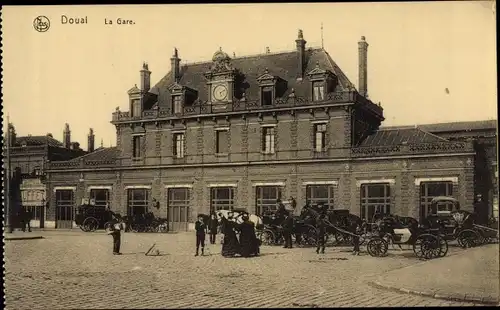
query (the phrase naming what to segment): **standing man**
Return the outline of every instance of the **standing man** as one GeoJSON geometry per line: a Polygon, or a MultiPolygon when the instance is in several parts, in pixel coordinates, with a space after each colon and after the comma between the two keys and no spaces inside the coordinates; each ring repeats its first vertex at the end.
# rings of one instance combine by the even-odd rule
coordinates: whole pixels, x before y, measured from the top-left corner
{"type": "Polygon", "coordinates": [[[474,210],[475,218],[477,222],[477,224],[485,225],[488,221],[488,217],[487,206],[484,202],[481,194],[477,194],[476,197],[476,202],[474,205],[474,210]]]}
{"type": "Polygon", "coordinates": [[[26,209],[23,207],[22,211],[23,221],[24,219],[23,233],[26,229],[27,227],[29,233],[30,231],[31,233],[31,223],[30,225],[31,217],[31,212],[30,212],[26,209]]]}
{"type": "Polygon", "coordinates": [[[204,250],[206,233],[207,227],[203,220],[203,215],[198,215],[198,219],[196,223],[195,222],[196,238],[196,252],[195,256],[199,256],[199,248],[201,244],[201,253],[202,257],[204,254],[204,250]]]}
{"type": "Polygon", "coordinates": [[[285,214],[285,218],[282,225],[283,229],[284,243],[284,248],[292,248],[292,240],[293,222],[293,218],[290,214],[285,214]]]}
{"type": "Polygon", "coordinates": [[[316,230],[317,228],[317,246],[316,253],[319,254],[321,248],[321,254],[325,254],[325,243],[326,229],[325,216],[324,214],[320,214],[318,218],[317,225],[316,230]]]}
{"type": "Polygon", "coordinates": [[[123,228],[123,226],[121,222],[113,225],[110,232],[109,233],[113,238],[113,255],[121,255],[120,249],[121,243],[121,231],[123,228]]]}
{"type": "Polygon", "coordinates": [[[208,228],[210,236],[210,244],[215,244],[216,240],[216,238],[219,222],[216,216],[215,212],[212,212],[208,223],[208,228]]]}

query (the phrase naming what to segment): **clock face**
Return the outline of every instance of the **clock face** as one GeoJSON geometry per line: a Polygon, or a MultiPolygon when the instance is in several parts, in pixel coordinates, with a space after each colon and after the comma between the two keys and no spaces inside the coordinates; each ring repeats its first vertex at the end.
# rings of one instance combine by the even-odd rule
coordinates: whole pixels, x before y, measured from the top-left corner
{"type": "Polygon", "coordinates": [[[228,91],[227,86],[220,84],[218,85],[216,85],[213,90],[213,98],[218,101],[222,101],[227,99],[228,93],[228,91]]]}

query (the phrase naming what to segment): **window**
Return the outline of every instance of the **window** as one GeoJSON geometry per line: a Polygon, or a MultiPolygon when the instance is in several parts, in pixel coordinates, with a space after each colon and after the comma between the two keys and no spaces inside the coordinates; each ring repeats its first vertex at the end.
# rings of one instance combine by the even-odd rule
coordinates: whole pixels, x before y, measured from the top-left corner
{"type": "Polygon", "coordinates": [[[282,188],[275,186],[257,186],[256,189],[256,214],[261,215],[268,211],[277,211],[277,199],[281,199],[282,195],[282,188]]]}
{"type": "Polygon", "coordinates": [[[325,83],[323,82],[313,82],[313,100],[316,101],[321,101],[325,99],[325,83]]]}
{"type": "Polygon", "coordinates": [[[133,100],[132,103],[132,117],[140,117],[142,113],[141,108],[141,104],[140,100],[133,100]]]}
{"type": "Polygon", "coordinates": [[[267,87],[262,87],[261,90],[261,102],[262,106],[269,106],[273,104],[273,87],[269,86],[267,87]]]}
{"type": "Polygon", "coordinates": [[[133,157],[135,158],[139,158],[142,156],[141,147],[141,136],[134,136],[133,139],[133,157]]]}
{"type": "Polygon", "coordinates": [[[108,206],[109,202],[109,190],[107,189],[91,189],[90,192],[90,199],[93,203],[93,205],[100,207],[104,207],[108,206]]]}
{"type": "Polygon", "coordinates": [[[308,185],[306,188],[306,200],[307,204],[311,205],[315,205],[322,204],[328,207],[328,209],[334,209],[334,185],[308,185]]]}
{"type": "Polygon", "coordinates": [[[262,149],[262,151],[266,154],[273,154],[275,150],[275,128],[273,127],[263,127],[262,149]]]}
{"type": "Polygon", "coordinates": [[[35,176],[39,176],[43,173],[41,173],[41,169],[38,167],[34,167],[33,171],[33,175],[35,176]]]}
{"type": "Polygon", "coordinates": [[[173,154],[175,158],[183,158],[184,156],[184,149],[185,137],[184,133],[175,133],[173,136],[173,154]]]}
{"type": "Polygon", "coordinates": [[[228,152],[228,130],[219,130],[217,131],[216,132],[216,153],[219,154],[227,154],[228,152]]]}
{"type": "Polygon", "coordinates": [[[127,216],[132,216],[144,214],[146,213],[148,207],[149,197],[149,189],[141,188],[137,189],[128,189],[127,212],[127,216]]]}
{"type": "Polygon", "coordinates": [[[320,124],[315,124],[314,127],[314,148],[315,152],[321,152],[325,151],[326,145],[326,128],[327,124],[326,123],[322,123],[320,124]]]}
{"type": "MultiPolygon", "coordinates": [[[[188,221],[189,214],[190,196],[190,192],[189,188],[169,188],[168,191],[168,203],[169,221],[175,223],[187,223],[188,221]]],[[[174,227],[173,228],[174,230],[178,230],[174,227]]]]}
{"type": "Polygon", "coordinates": [[[439,210],[440,212],[453,211],[453,203],[440,203],[436,210],[431,207],[431,202],[434,197],[441,196],[452,196],[453,190],[453,182],[422,182],[420,185],[421,198],[420,207],[420,218],[421,220],[425,219],[428,215],[437,215],[439,210]]]}
{"type": "Polygon", "coordinates": [[[212,187],[211,190],[211,200],[210,209],[211,211],[226,210],[234,210],[234,187],[212,187]]]}
{"type": "Polygon", "coordinates": [[[172,96],[172,109],[174,114],[181,114],[182,112],[182,105],[181,96],[179,95],[174,95],[176,96],[172,96]]]}
{"type": "Polygon", "coordinates": [[[375,213],[384,214],[390,214],[391,210],[390,184],[361,184],[361,218],[371,222],[375,213]]]}

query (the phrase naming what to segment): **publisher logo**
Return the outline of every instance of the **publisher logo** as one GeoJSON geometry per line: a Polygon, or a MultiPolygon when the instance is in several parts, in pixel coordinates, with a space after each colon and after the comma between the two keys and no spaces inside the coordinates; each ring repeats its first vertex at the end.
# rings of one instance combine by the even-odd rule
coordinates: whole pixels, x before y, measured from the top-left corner
{"type": "Polygon", "coordinates": [[[49,19],[45,16],[39,16],[34,19],[33,24],[34,29],[39,32],[47,32],[50,27],[50,23],[49,19]]]}

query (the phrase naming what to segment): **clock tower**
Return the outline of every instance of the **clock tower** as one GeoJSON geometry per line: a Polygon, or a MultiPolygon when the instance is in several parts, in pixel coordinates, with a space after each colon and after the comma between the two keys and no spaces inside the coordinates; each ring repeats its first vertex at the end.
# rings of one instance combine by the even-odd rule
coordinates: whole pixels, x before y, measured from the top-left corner
{"type": "Polygon", "coordinates": [[[221,49],[214,54],[212,59],[213,63],[209,71],[205,73],[209,87],[209,101],[213,108],[218,108],[225,109],[227,104],[233,102],[235,69],[231,66],[231,58],[221,49]]]}

